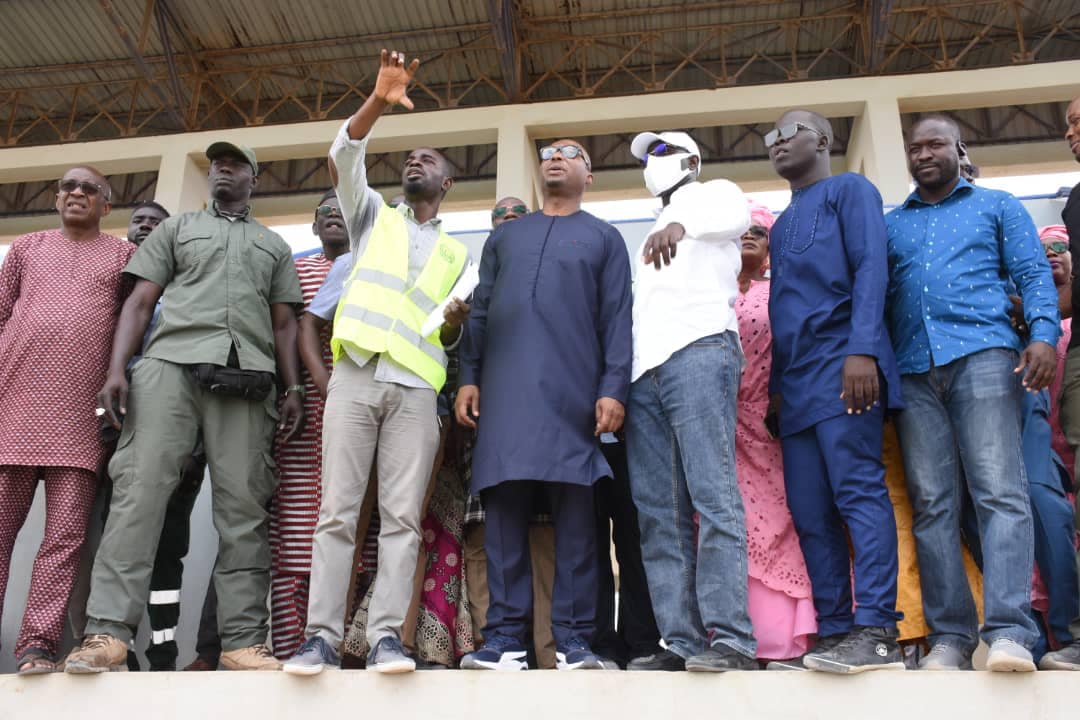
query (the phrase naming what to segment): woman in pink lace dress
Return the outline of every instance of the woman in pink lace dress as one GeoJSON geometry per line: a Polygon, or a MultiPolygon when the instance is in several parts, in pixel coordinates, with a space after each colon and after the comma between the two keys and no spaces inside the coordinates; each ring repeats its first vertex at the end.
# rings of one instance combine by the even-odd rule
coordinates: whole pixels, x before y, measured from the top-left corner
{"type": "Polygon", "coordinates": [[[764,422],[769,403],[768,382],[770,372],[772,339],[768,318],[769,282],[767,278],[768,232],[774,222],[771,213],[763,206],[752,204],[751,229],[743,236],[740,296],[735,306],[746,363],[737,397],[736,460],[739,485],[745,508],[749,558],[749,607],[760,659],[786,659],[803,655],[809,647],[809,637],[816,632],[816,620],[805,563],[787,504],[780,444],[770,436],[764,422]]]}

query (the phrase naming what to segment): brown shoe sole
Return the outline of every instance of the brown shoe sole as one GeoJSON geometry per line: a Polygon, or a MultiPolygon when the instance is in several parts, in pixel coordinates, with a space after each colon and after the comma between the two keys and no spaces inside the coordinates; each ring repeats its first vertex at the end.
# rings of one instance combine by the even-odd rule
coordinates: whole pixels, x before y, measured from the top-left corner
{"type": "Polygon", "coordinates": [[[276,665],[254,667],[252,666],[243,666],[233,663],[223,658],[219,663],[219,669],[226,671],[280,671],[282,668],[281,662],[276,665]]]}
{"type": "Polygon", "coordinates": [[[64,664],[64,672],[70,674],[98,674],[108,672],[128,672],[126,657],[123,663],[117,665],[103,666],[91,665],[84,662],[68,660],[64,664]]]}

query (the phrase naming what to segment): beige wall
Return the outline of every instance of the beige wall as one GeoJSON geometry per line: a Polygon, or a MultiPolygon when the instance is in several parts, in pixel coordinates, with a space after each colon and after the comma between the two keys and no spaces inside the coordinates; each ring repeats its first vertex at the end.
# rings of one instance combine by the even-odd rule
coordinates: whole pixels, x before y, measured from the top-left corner
{"type": "MultiPolygon", "coordinates": [[[[908,186],[900,126],[900,113],[1064,101],[1080,95],[1080,60],[992,69],[725,88],[628,97],[585,99],[535,104],[456,109],[424,113],[396,112],[380,120],[370,147],[375,152],[402,150],[422,144],[448,146],[498,142],[498,180],[459,183],[444,207],[449,210],[486,208],[497,196],[514,195],[537,201],[535,138],[769,122],[791,107],[809,108],[830,116],[851,116],[856,119],[846,158],[837,160],[836,168],[860,171],[878,185],[887,204],[898,202],[906,195],[908,186]]],[[[52,179],[76,163],[92,164],[108,174],[158,170],[156,199],[174,212],[199,208],[206,196],[204,148],[215,140],[230,140],[252,146],[262,160],[324,157],[340,122],[319,122],[0,150],[0,182],[52,179]]],[[[1075,164],[1063,142],[979,148],[977,162],[986,175],[1019,174],[1075,170],[1075,164]]],[[[590,196],[593,200],[644,197],[639,172],[631,170],[598,171],[590,196]]],[[[740,183],[747,191],[783,188],[767,161],[724,163],[722,173],[740,183]]],[[[311,196],[258,199],[255,210],[265,222],[304,222],[308,216],[311,196]]],[[[0,218],[0,242],[50,223],[48,217],[0,218]]],[[[123,230],[128,213],[118,212],[105,225],[110,230],[123,230]]]]}
{"type": "Polygon", "coordinates": [[[464,671],[420,672],[397,676],[358,671],[326,671],[316,677],[301,678],[280,673],[114,673],[91,677],[58,674],[40,677],[0,676],[0,717],[21,720],[33,718],[151,718],[155,720],[190,720],[194,718],[256,718],[263,720],[303,717],[421,718],[551,720],[655,719],[681,716],[715,718],[867,720],[873,718],[1007,718],[1011,720],[1072,720],[1075,716],[1076,678],[1068,672],[1009,674],[982,672],[874,672],[851,678],[810,672],[739,672],[717,675],[689,673],[589,671],[581,672],[537,671],[508,673],[464,671]]]}

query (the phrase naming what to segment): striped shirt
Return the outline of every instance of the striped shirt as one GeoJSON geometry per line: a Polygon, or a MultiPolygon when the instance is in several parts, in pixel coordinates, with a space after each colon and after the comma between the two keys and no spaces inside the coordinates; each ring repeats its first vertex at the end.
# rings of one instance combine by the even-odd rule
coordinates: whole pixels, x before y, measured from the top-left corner
{"type": "MultiPolygon", "coordinates": [[[[280,478],[271,509],[270,540],[272,552],[272,567],[275,573],[310,573],[312,537],[317,522],[320,503],[321,451],[322,418],[324,403],[309,374],[302,367],[302,379],[305,386],[304,407],[306,422],[300,436],[284,444],[282,431],[275,439],[275,457],[280,478]]],[[[332,264],[323,253],[297,258],[295,262],[305,307],[309,305],[329,272],[332,264]]],[[[329,345],[329,328],[325,328],[321,336],[324,363],[329,370],[332,366],[332,357],[329,345]]]]}

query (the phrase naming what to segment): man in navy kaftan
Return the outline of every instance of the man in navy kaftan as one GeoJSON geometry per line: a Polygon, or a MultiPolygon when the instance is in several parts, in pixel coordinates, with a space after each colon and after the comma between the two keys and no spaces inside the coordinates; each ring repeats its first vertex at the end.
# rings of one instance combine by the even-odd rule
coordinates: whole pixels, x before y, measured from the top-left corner
{"type": "Polygon", "coordinates": [[[616,228],[580,210],[580,198],[589,179],[587,154],[573,141],[561,141],[541,151],[544,186],[544,209],[498,227],[486,241],[479,279],[461,349],[461,387],[456,405],[459,421],[479,426],[473,459],[472,492],[481,494],[487,512],[485,538],[490,596],[484,648],[463,660],[462,667],[477,669],[524,669],[524,634],[529,631],[532,595],[528,543],[528,527],[534,488],[547,492],[556,532],[556,570],[551,614],[559,667],[600,667],[588,646],[595,624],[597,568],[592,485],[611,471],[601,452],[599,434],[619,429],[629,384],[632,339],[629,256],[616,228]]]}

